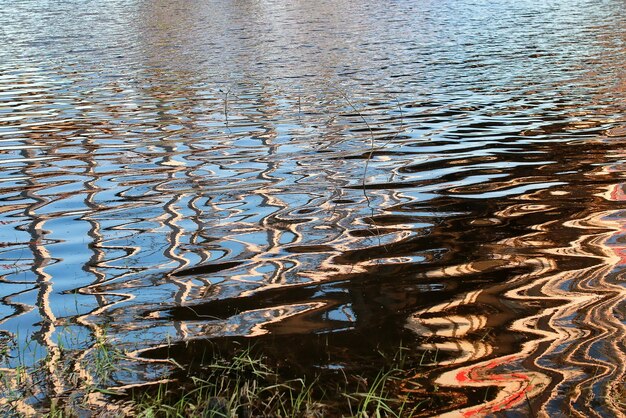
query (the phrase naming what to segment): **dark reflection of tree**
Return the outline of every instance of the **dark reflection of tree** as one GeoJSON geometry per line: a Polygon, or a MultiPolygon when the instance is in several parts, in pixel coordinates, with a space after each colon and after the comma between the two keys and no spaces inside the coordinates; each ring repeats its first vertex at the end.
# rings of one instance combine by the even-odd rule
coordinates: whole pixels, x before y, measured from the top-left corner
{"type": "Polygon", "coordinates": [[[90,210],[80,218],[89,224],[88,235],[91,241],[86,245],[92,256],[82,267],[83,271],[95,279],[87,285],[77,286],[74,292],[93,296],[95,300],[95,307],[85,314],[76,313],[75,322],[89,329],[94,342],[77,354],[74,368],[75,372],[84,379],[84,384],[88,385],[103,384],[85,367],[94,360],[90,357],[100,348],[97,344],[101,344],[108,339],[106,328],[106,321],[94,322],[93,319],[106,315],[106,310],[115,303],[114,299],[105,294],[93,289],[110,279],[103,269],[107,257],[105,232],[96,216],[101,212],[106,210],[107,206],[98,201],[98,196],[103,190],[97,185],[101,177],[98,173],[99,164],[94,151],[97,147],[97,142],[92,138],[85,136],[81,145],[86,152],[81,160],[86,163],[85,172],[87,179],[84,183],[84,206],[90,210]]]}
{"type": "Polygon", "coordinates": [[[36,170],[43,168],[46,164],[37,162],[38,153],[27,149],[21,152],[25,162],[21,171],[25,174],[25,189],[21,194],[24,199],[30,202],[24,209],[24,216],[29,220],[25,229],[29,236],[28,248],[32,254],[32,265],[31,269],[34,275],[37,292],[36,307],[40,318],[39,329],[33,332],[33,339],[44,348],[44,358],[46,374],[46,380],[50,383],[45,387],[35,389],[36,393],[40,390],[45,390],[44,395],[54,397],[63,392],[64,386],[63,379],[61,375],[62,365],[61,351],[57,343],[53,338],[56,330],[56,317],[50,304],[50,297],[53,291],[52,277],[45,270],[50,263],[59,260],[52,260],[46,248],[46,234],[45,225],[47,218],[38,212],[49,203],[50,199],[39,195],[39,190],[43,187],[37,180],[36,170]]]}
{"type": "MultiPolygon", "coordinates": [[[[280,357],[286,340],[297,334],[297,344],[289,344],[289,358],[298,359],[300,372],[332,362],[339,362],[349,371],[359,367],[350,360],[365,357],[371,362],[380,346],[393,347],[412,339],[414,350],[440,351],[439,365],[416,377],[416,383],[427,385],[444,371],[466,370],[479,388],[500,387],[485,408],[519,407],[525,393],[534,399],[533,409],[539,408],[555,385],[569,377],[561,371],[539,366],[545,348],[561,331],[553,321],[569,308],[579,306],[567,293],[553,294],[541,284],[561,280],[559,275],[570,272],[564,283],[575,283],[588,275],[600,278],[606,275],[605,263],[609,262],[601,243],[607,227],[582,221],[593,218],[616,206],[597,195],[617,179],[615,174],[598,172],[594,165],[612,151],[613,144],[583,141],[565,145],[534,143],[523,147],[533,149],[537,154],[499,154],[497,160],[508,163],[550,160],[549,164],[509,165],[500,181],[443,190],[440,196],[425,202],[389,203],[387,209],[393,216],[380,215],[362,219],[369,225],[376,225],[383,238],[398,232],[398,226],[422,222],[432,226],[415,230],[383,244],[359,248],[357,231],[348,229],[353,238],[333,247],[342,251],[326,253],[327,261],[319,264],[319,281],[281,288],[258,289],[235,298],[194,304],[192,310],[172,307],[167,313],[181,320],[197,320],[201,318],[231,318],[257,310],[281,310],[287,314],[278,321],[272,316],[262,327],[269,333],[258,336],[264,351],[280,357]],[[543,183],[557,178],[563,183],[534,192],[482,199],[479,194],[527,185],[543,183]],[[331,312],[348,305],[350,320],[332,320],[331,312]],[[320,335],[324,336],[329,345],[319,346],[320,335]],[[410,261],[420,254],[424,261],[410,261]],[[299,311],[289,310],[298,306],[307,308],[299,311]],[[552,250],[564,248],[562,255],[552,250]],[[348,350],[351,357],[341,355],[348,350]]],[[[182,360],[202,351],[203,341],[174,345],[169,352],[182,360]]],[[[468,173],[451,173],[440,182],[462,180],[468,173]]],[[[576,322],[577,327],[595,332],[593,321],[576,322]]],[[[485,391],[480,400],[468,400],[468,406],[488,398],[485,391]]],[[[579,373],[590,373],[586,365],[580,363],[579,373]]],[[[164,354],[156,351],[143,353],[149,357],[164,354]]],[[[454,393],[457,388],[442,388],[443,393],[454,393]]],[[[306,252],[305,239],[297,251],[306,252]]],[[[602,290],[582,289],[592,295],[602,290]]],[[[300,235],[304,237],[307,228],[305,223],[300,235]]],[[[473,164],[463,156],[464,164],[473,164]]],[[[265,222],[281,218],[276,215],[265,222]]]]}

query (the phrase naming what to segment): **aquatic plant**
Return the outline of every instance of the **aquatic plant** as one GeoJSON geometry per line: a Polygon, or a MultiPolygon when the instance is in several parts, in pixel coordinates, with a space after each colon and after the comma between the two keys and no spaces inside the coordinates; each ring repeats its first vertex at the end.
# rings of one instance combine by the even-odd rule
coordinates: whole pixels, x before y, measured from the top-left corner
{"type": "Polygon", "coordinates": [[[403,391],[403,383],[407,376],[407,370],[400,367],[412,366],[402,348],[394,355],[386,359],[390,363],[373,377],[343,374],[343,379],[332,383],[317,376],[312,379],[305,378],[283,379],[268,363],[269,359],[259,354],[254,354],[254,350],[248,347],[240,350],[229,359],[219,356],[203,367],[203,376],[189,376],[185,379],[157,385],[142,392],[134,391],[124,405],[140,417],[172,417],[193,416],[216,417],[241,417],[264,416],[297,417],[351,416],[362,418],[387,416],[392,417],[413,416],[426,406],[424,396],[415,396],[403,391]]]}

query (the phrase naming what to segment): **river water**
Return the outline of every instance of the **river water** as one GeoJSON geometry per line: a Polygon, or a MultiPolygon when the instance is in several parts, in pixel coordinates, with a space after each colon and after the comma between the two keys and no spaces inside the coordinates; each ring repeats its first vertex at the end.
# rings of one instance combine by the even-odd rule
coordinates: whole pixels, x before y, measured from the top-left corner
{"type": "MultiPolygon", "coordinates": [[[[240,1],[212,0],[0,1],[0,346],[5,392],[1,403],[29,413],[44,410],[50,399],[79,396],[71,390],[96,380],[91,365],[104,339],[127,354],[107,378],[112,389],[161,381],[173,368],[167,357],[181,363],[213,341],[253,341],[276,358],[288,358],[305,373],[356,373],[380,351],[403,346],[411,352],[438,356],[408,383],[440,395],[440,402],[422,414],[479,415],[505,410],[514,416],[621,416],[626,396],[624,273],[626,261],[626,117],[626,8],[623,1],[563,0],[548,1],[400,0],[240,1]],[[23,378],[33,379],[31,393],[12,393],[23,378]]],[[[103,400],[93,394],[80,401],[87,411],[103,400]]]]}

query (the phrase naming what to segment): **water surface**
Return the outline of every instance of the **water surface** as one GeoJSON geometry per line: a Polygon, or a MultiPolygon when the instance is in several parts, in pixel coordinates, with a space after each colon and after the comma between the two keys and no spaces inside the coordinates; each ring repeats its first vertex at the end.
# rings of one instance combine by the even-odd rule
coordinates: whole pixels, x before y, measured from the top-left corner
{"type": "Polygon", "coordinates": [[[483,2],[477,1],[226,1],[1,1],[0,21],[0,322],[3,379],[20,379],[22,365],[32,371],[33,393],[5,393],[3,403],[26,412],[44,411],[51,399],[79,399],[84,410],[101,409],[103,396],[76,394],[74,388],[98,380],[91,366],[104,339],[128,354],[106,380],[109,388],[145,385],[169,378],[176,368],[167,358],[184,363],[213,342],[253,341],[274,358],[285,358],[287,374],[357,373],[383,352],[406,346],[414,356],[438,354],[407,382],[407,392],[438,392],[440,399],[424,415],[464,413],[469,416],[504,410],[513,415],[621,416],[624,403],[625,350],[624,271],[626,244],[625,122],[626,60],[624,2],[580,0],[483,2]]]}

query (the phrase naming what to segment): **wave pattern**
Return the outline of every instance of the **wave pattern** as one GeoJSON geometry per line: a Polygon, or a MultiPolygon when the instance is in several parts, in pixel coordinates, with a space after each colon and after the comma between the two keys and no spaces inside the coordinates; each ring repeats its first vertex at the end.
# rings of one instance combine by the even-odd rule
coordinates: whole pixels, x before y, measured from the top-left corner
{"type": "Polygon", "coordinates": [[[626,250],[625,111],[624,3],[616,1],[501,2],[394,2],[393,7],[373,1],[274,2],[196,2],[193,8],[180,1],[45,2],[29,0],[4,5],[0,23],[5,40],[0,49],[0,405],[34,415],[61,398],[82,412],[111,406],[100,392],[80,393],[80,389],[102,384],[114,391],[173,379],[175,369],[215,339],[253,339],[278,356],[288,356],[304,370],[357,370],[364,358],[371,362],[380,348],[404,345],[417,354],[437,353],[404,386],[408,394],[436,384],[445,402],[426,414],[480,416],[501,413],[544,416],[623,416],[626,390],[624,272],[626,250]],[[94,367],[115,347],[115,368],[94,367]]]}

